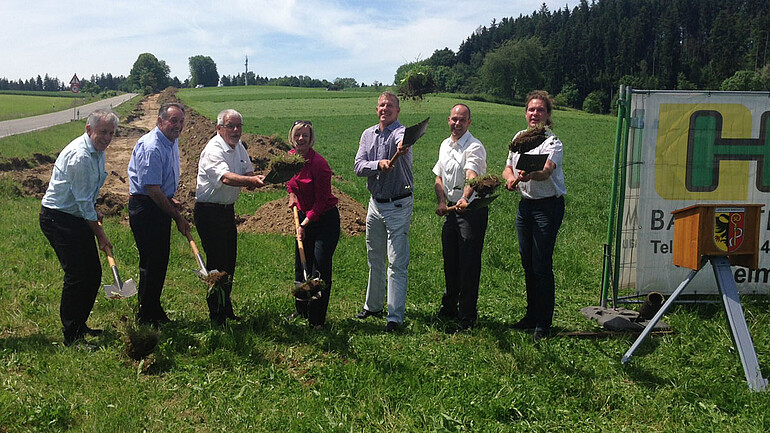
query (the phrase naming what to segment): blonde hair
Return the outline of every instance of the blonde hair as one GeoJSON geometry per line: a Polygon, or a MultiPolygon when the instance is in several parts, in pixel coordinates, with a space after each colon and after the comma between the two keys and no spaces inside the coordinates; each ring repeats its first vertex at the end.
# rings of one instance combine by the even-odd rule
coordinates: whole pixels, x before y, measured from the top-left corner
{"type": "Polygon", "coordinates": [[[295,121],[289,132],[289,143],[293,146],[291,147],[296,147],[295,137],[295,132],[299,129],[306,127],[310,128],[310,147],[314,146],[315,140],[315,136],[313,127],[312,122],[308,121],[299,120],[295,121]]]}

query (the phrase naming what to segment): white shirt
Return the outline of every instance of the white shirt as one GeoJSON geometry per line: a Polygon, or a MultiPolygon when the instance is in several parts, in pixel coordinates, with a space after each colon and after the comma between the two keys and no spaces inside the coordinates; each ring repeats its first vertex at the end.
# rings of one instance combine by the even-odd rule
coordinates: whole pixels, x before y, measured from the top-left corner
{"type": "MultiPolygon", "coordinates": [[[[542,144],[525,153],[530,154],[548,154],[548,159],[552,161],[555,165],[555,169],[548,179],[541,181],[531,180],[527,182],[521,182],[517,185],[523,198],[532,199],[539,199],[553,197],[558,197],[566,194],[566,189],[563,170],[562,171],[563,144],[549,129],[546,133],[548,137],[542,144]]],[[[518,177],[519,171],[515,167],[520,155],[509,151],[506,164],[512,168],[515,176],[518,177]]],[[[524,132],[525,130],[517,132],[516,136],[524,132]]]]}
{"type": "Polygon", "coordinates": [[[209,141],[200,155],[197,178],[196,201],[223,204],[233,204],[238,198],[241,187],[229,186],[222,183],[222,176],[228,172],[242,175],[253,171],[253,166],[246,150],[240,141],[234,149],[227,144],[218,133],[209,141]]]}
{"type": "MultiPolygon", "coordinates": [[[[473,170],[479,176],[485,175],[487,170],[486,157],[486,151],[482,143],[473,137],[469,130],[462,137],[455,142],[451,136],[446,139],[441,143],[439,151],[439,158],[433,169],[433,173],[441,178],[447,200],[455,203],[462,198],[466,177],[466,170],[473,170]]],[[[476,194],[474,192],[469,201],[474,199],[476,194]]]]}

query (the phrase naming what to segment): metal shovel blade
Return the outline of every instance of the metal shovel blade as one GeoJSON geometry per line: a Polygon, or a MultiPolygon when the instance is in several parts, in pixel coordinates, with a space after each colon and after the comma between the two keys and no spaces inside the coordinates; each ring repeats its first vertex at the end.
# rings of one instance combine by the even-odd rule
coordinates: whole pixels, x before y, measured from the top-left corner
{"type": "Polygon", "coordinates": [[[104,288],[106,297],[110,299],[121,299],[130,297],[136,294],[137,290],[136,285],[132,278],[122,283],[122,287],[117,285],[105,285],[104,288]]]}

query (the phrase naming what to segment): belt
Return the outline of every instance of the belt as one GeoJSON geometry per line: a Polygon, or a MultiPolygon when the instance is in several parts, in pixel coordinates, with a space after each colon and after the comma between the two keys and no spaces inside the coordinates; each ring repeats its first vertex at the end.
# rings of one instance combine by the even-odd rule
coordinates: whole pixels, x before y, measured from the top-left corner
{"type": "Polygon", "coordinates": [[[131,199],[140,200],[151,200],[151,198],[149,195],[139,194],[132,194],[128,197],[131,199]]]}
{"type": "Polygon", "coordinates": [[[534,202],[541,202],[559,199],[563,196],[551,196],[549,197],[541,198],[537,199],[533,199],[523,198],[521,199],[524,200],[534,202]]]}
{"type": "Polygon", "coordinates": [[[197,207],[212,208],[229,210],[234,208],[234,204],[224,204],[209,202],[196,202],[195,205],[197,207]]]}
{"type": "Polygon", "coordinates": [[[409,192],[390,198],[374,198],[375,201],[379,203],[387,203],[395,201],[406,198],[412,196],[412,192],[410,190],[409,192]]]}

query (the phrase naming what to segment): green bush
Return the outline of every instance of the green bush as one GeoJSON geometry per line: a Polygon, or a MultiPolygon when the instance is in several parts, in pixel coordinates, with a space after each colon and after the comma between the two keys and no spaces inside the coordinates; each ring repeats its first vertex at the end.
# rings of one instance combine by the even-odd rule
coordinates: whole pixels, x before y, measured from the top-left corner
{"type": "Polygon", "coordinates": [[[585,99],[583,103],[583,111],[589,113],[598,114],[607,113],[606,105],[606,101],[607,97],[606,92],[601,90],[597,90],[590,93],[585,99]]]}

